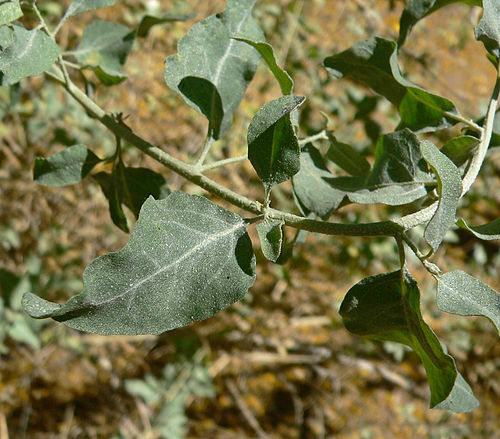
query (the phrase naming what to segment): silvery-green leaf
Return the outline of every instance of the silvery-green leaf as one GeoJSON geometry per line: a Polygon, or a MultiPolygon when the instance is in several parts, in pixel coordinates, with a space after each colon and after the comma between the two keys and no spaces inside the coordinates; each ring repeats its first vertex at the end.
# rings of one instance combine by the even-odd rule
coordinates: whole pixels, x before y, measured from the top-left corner
{"type": "Polygon", "coordinates": [[[460,173],[452,161],[445,155],[432,143],[424,140],[420,145],[423,158],[425,159],[436,176],[438,181],[439,204],[433,216],[427,225],[424,234],[424,238],[434,251],[436,251],[443,239],[446,232],[455,222],[456,211],[461,197],[462,189],[462,183],[460,173]]]}
{"type": "Polygon", "coordinates": [[[400,23],[400,30],[398,43],[401,47],[403,45],[412,29],[417,22],[425,17],[447,5],[460,2],[473,6],[482,6],[482,0],[410,0],[406,5],[401,16],[400,23]]]}
{"type": "Polygon", "coordinates": [[[194,17],[194,14],[186,14],[184,15],[169,15],[160,17],[149,15],[144,16],[141,20],[136,31],[136,35],[141,38],[145,38],[148,34],[151,28],[156,25],[161,24],[172,22],[182,21],[186,21],[194,17]]]}
{"type": "Polygon", "coordinates": [[[125,78],[120,72],[132,47],[134,39],[134,34],[128,27],[115,23],[96,19],[85,28],[83,34],[82,39],[78,47],[73,51],[68,52],[68,54],[74,55],[83,66],[92,68],[102,83],[106,85],[113,85],[120,82],[125,78]]]}
{"type": "Polygon", "coordinates": [[[0,26],[7,24],[21,17],[23,13],[20,7],[19,0],[4,0],[0,2],[0,26]]]}
{"type": "Polygon", "coordinates": [[[372,276],[362,280],[348,291],[340,308],[340,312],[345,326],[351,332],[374,340],[398,342],[411,347],[421,359],[425,368],[431,392],[430,408],[445,408],[458,412],[466,412],[476,409],[478,403],[470,388],[460,376],[456,368],[455,361],[444,350],[436,336],[423,319],[420,310],[420,294],[417,283],[406,269],[403,273],[399,270],[391,273],[372,276]],[[453,403],[448,399],[453,395],[453,403]]]}
{"type": "Polygon", "coordinates": [[[282,91],[283,95],[287,95],[291,94],[293,87],[294,83],[292,79],[288,73],[278,65],[274,51],[273,47],[269,43],[265,42],[256,42],[248,39],[240,38],[236,38],[240,41],[242,41],[250,45],[256,49],[262,57],[278,82],[282,91]]]}
{"type": "Polygon", "coordinates": [[[318,215],[324,220],[328,219],[332,212],[339,207],[345,196],[345,192],[336,189],[326,182],[327,180],[335,177],[328,171],[324,159],[316,148],[312,145],[308,144],[300,151],[300,170],[292,179],[294,195],[299,207],[303,213],[307,215],[310,211],[318,215]]]}
{"type": "Polygon", "coordinates": [[[63,21],[70,17],[86,11],[96,9],[113,5],[115,2],[115,0],[73,0],[72,2],[66,11],[64,16],[63,21]]]}
{"type": "Polygon", "coordinates": [[[471,136],[466,135],[453,138],[444,144],[440,151],[453,161],[456,166],[461,166],[471,157],[473,152],[479,144],[479,139],[471,136]]]}
{"type": "Polygon", "coordinates": [[[62,306],[46,301],[31,293],[26,294],[23,299],[24,308],[32,317],[43,318],[50,317],[75,329],[101,334],[157,334],[210,317],[222,309],[243,298],[255,280],[255,258],[245,222],[237,215],[224,209],[203,197],[175,192],[163,200],[155,200],[151,197],[144,203],[136,225],[128,243],[122,250],[99,257],[86,268],[83,275],[84,289],[82,293],[73,297],[62,306]]]}
{"type": "Polygon", "coordinates": [[[273,185],[286,181],[299,171],[300,163],[300,150],[298,140],[291,122],[290,113],[305,101],[305,97],[301,96],[286,95],[265,104],[256,114],[249,125],[247,138],[248,144],[248,157],[253,166],[264,185],[267,194],[273,185]]]}
{"type": "Polygon", "coordinates": [[[408,128],[416,132],[426,132],[449,127],[457,122],[452,119],[446,117],[445,112],[456,113],[456,109],[452,102],[444,98],[426,91],[404,78],[399,68],[397,60],[397,45],[392,41],[377,37],[355,43],[351,48],[325,59],[324,64],[331,76],[337,79],[344,77],[366,85],[379,94],[385,97],[398,108],[401,119],[398,129],[408,128]]]}
{"type": "Polygon", "coordinates": [[[354,176],[364,176],[368,174],[370,170],[370,165],[363,156],[350,145],[341,142],[333,141],[330,146],[326,154],[326,157],[348,173],[354,176]]]}
{"type": "Polygon", "coordinates": [[[47,158],[36,158],[34,166],[33,175],[34,181],[40,185],[49,186],[64,186],[74,184],[80,182],[92,169],[95,165],[101,161],[95,154],[84,145],[74,145],[47,158]]]}
{"type": "Polygon", "coordinates": [[[375,162],[369,175],[365,177],[356,176],[350,177],[338,177],[327,180],[337,190],[344,191],[352,202],[365,204],[376,203],[381,203],[389,205],[396,205],[407,204],[428,194],[425,185],[433,182],[432,176],[428,173],[419,148],[420,143],[417,136],[407,129],[383,135],[377,143],[376,149],[375,162]]]}
{"type": "Polygon", "coordinates": [[[60,53],[58,46],[46,33],[39,29],[27,30],[20,26],[13,25],[10,29],[9,36],[10,42],[6,48],[1,52],[0,61],[0,71],[3,75],[0,79],[2,85],[11,85],[28,76],[35,76],[50,68],[60,53]]]}
{"type": "Polygon", "coordinates": [[[484,283],[462,271],[458,270],[449,272],[437,277],[438,285],[437,303],[440,310],[447,312],[466,316],[477,315],[489,318],[496,327],[500,335],[500,294],[484,283]]]}
{"type": "Polygon", "coordinates": [[[254,75],[257,68],[260,56],[253,48],[242,42],[235,39],[235,37],[245,38],[258,41],[263,40],[262,30],[252,18],[251,13],[255,0],[228,0],[226,10],[222,13],[211,16],[199,23],[195,24],[183,38],[178,42],[178,53],[167,58],[165,64],[165,81],[170,88],[180,93],[184,100],[195,109],[199,111],[199,106],[178,89],[182,79],[188,76],[202,78],[212,83],[221,98],[224,115],[219,132],[219,136],[223,135],[231,125],[234,114],[242,99],[248,85],[254,75]]]}
{"type": "Polygon", "coordinates": [[[458,226],[469,231],[479,238],[483,240],[493,240],[500,239],[500,218],[482,225],[476,226],[471,226],[467,225],[463,219],[458,220],[457,223],[458,226]]]}
{"type": "Polygon", "coordinates": [[[482,0],[483,6],[483,15],[475,30],[475,36],[477,40],[482,42],[487,50],[498,59],[500,56],[500,3],[496,0],[482,0]]]}
{"type": "Polygon", "coordinates": [[[263,253],[266,258],[273,262],[276,262],[281,254],[283,242],[283,232],[282,228],[285,222],[281,220],[275,220],[267,217],[263,222],[259,223],[256,227],[261,244],[261,248],[263,253]]]}

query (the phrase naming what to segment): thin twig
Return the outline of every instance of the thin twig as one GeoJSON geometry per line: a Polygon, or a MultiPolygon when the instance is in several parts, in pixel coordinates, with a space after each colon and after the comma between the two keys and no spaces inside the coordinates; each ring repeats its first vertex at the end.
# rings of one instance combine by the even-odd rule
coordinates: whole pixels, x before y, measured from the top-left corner
{"type": "Polygon", "coordinates": [[[480,134],[482,134],[484,130],[483,131],[483,127],[480,126],[473,121],[469,119],[466,118],[460,114],[455,113],[446,111],[442,113],[444,114],[443,115],[451,119],[453,119],[466,125],[473,130],[480,134]]]}
{"type": "Polygon", "coordinates": [[[260,439],[271,439],[264,431],[251,411],[246,404],[241,395],[235,383],[231,379],[226,379],[225,383],[227,387],[234,399],[238,407],[249,425],[255,432],[260,439]]]}
{"type": "Polygon", "coordinates": [[[202,166],[200,170],[201,170],[202,173],[211,170],[225,166],[231,164],[239,163],[248,159],[248,155],[246,154],[241,156],[235,157],[233,157],[221,160],[202,166]]]}
{"type": "Polygon", "coordinates": [[[322,130],[322,131],[314,135],[299,139],[299,145],[302,146],[308,143],[311,143],[317,140],[329,140],[326,130],[322,130]]]}

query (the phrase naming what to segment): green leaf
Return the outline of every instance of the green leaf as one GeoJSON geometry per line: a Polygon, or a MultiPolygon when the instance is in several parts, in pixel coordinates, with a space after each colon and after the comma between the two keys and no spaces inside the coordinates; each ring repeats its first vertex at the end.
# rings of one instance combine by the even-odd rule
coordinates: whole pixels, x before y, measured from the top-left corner
{"type": "Polygon", "coordinates": [[[181,80],[178,86],[179,91],[194,104],[199,112],[206,116],[209,122],[209,130],[210,134],[213,139],[218,139],[220,135],[220,130],[224,115],[223,103],[216,87],[209,81],[203,78],[187,76],[181,80]]]}
{"type": "Polygon", "coordinates": [[[120,161],[114,170],[112,174],[101,172],[93,176],[101,187],[105,196],[109,202],[110,211],[113,222],[122,230],[128,233],[127,221],[122,209],[122,204],[126,205],[137,218],[144,202],[149,196],[153,196],[156,200],[165,198],[170,194],[170,190],[163,176],[147,168],[133,168],[125,167],[120,161]]]}
{"type": "Polygon", "coordinates": [[[483,240],[493,240],[500,239],[500,218],[486,224],[481,225],[477,226],[471,226],[467,225],[463,219],[458,220],[457,223],[458,226],[469,231],[479,238],[483,240]]]}
{"type": "Polygon", "coordinates": [[[73,0],[63,16],[62,21],[64,21],[70,17],[86,11],[105,7],[113,5],[115,2],[115,0],[73,0]]]}
{"type": "Polygon", "coordinates": [[[448,119],[444,113],[447,112],[456,113],[456,109],[452,102],[442,97],[430,93],[407,80],[401,74],[397,60],[397,46],[394,42],[378,37],[374,37],[355,44],[349,49],[336,55],[326,58],[323,63],[331,76],[337,79],[344,77],[366,85],[379,94],[386,98],[397,107],[401,118],[399,129],[408,128],[416,132],[426,132],[449,127],[457,122],[452,119],[448,119]]]}
{"type": "Polygon", "coordinates": [[[441,148],[441,152],[453,161],[456,166],[460,166],[464,164],[467,160],[471,158],[473,152],[479,144],[480,140],[472,136],[464,136],[456,137],[450,140],[441,148]]]}
{"type": "Polygon", "coordinates": [[[438,285],[437,303],[440,310],[447,312],[466,316],[474,315],[488,317],[496,327],[500,336],[500,294],[484,283],[462,271],[458,270],[449,272],[437,277],[438,285]]]}
{"type": "Polygon", "coordinates": [[[151,28],[156,25],[165,23],[182,21],[186,21],[194,17],[194,14],[186,14],[184,15],[169,15],[162,17],[158,17],[150,15],[144,16],[141,20],[136,31],[136,36],[142,38],[146,38],[151,28]]]}
{"type": "Polygon", "coordinates": [[[237,38],[237,40],[247,43],[256,49],[262,57],[278,82],[282,91],[283,95],[288,95],[292,93],[294,82],[288,73],[278,65],[273,47],[268,42],[257,42],[247,39],[241,38],[237,38]]]}
{"type": "Polygon", "coordinates": [[[175,191],[164,200],[155,200],[151,197],[144,203],[137,223],[128,243],[122,250],[99,257],[86,268],[83,275],[84,289],[82,293],[73,297],[62,306],[46,301],[31,293],[26,294],[23,298],[23,306],[30,315],[39,318],[50,317],[74,329],[101,334],[157,334],[207,318],[244,297],[255,280],[255,257],[245,223],[239,216],[222,208],[205,198],[175,191]]]}
{"type": "Polygon", "coordinates": [[[283,233],[282,228],[285,221],[266,218],[263,222],[259,223],[256,227],[261,244],[261,248],[264,255],[267,259],[276,263],[282,251],[283,241],[283,233]]]}
{"type": "Polygon", "coordinates": [[[477,40],[482,42],[489,53],[493,55],[498,59],[500,56],[500,3],[496,0],[483,0],[483,15],[475,30],[475,36],[477,40]]]}
{"type": "Polygon", "coordinates": [[[3,0],[0,4],[0,26],[7,24],[21,17],[23,13],[20,7],[19,0],[3,0]]]}
{"type": "Polygon", "coordinates": [[[419,147],[420,143],[417,136],[407,129],[383,135],[377,143],[376,150],[375,162],[370,173],[367,177],[343,177],[328,179],[329,183],[338,190],[344,191],[352,202],[365,204],[376,203],[381,203],[389,205],[397,205],[406,204],[427,195],[426,184],[433,182],[432,176],[426,171],[419,147]]]}
{"type": "Polygon", "coordinates": [[[39,29],[27,30],[20,26],[13,25],[9,27],[9,31],[2,35],[2,40],[10,42],[1,53],[0,60],[0,72],[4,74],[0,79],[0,85],[11,85],[28,76],[35,76],[45,71],[50,68],[60,54],[59,47],[46,33],[39,29]]]}
{"type": "Polygon", "coordinates": [[[263,183],[266,191],[266,198],[273,185],[286,181],[298,172],[300,167],[300,150],[298,140],[291,122],[290,113],[305,101],[305,97],[299,96],[286,95],[265,104],[256,114],[249,125],[247,138],[248,144],[248,155],[249,159],[263,183]]]}
{"type": "Polygon", "coordinates": [[[333,188],[327,181],[335,177],[327,169],[325,161],[319,152],[311,143],[302,148],[300,155],[300,171],[292,178],[293,191],[298,205],[301,210],[306,216],[309,212],[313,212],[318,215],[324,220],[328,219],[332,212],[339,207],[345,196],[345,192],[333,188]]]}
{"type": "Polygon", "coordinates": [[[464,3],[473,6],[482,6],[482,0],[410,0],[406,5],[401,16],[400,23],[400,30],[398,43],[401,47],[405,42],[414,25],[420,20],[447,5],[455,3],[464,3]]]}
{"type": "Polygon", "coordinates": [[[178,42],[178,53],[167,58],[165,64],[165,81],[170,88],[180,93],[184,100],[195,109],[200,111],[198,104],[194,102],[179,89],[179,85],[186,76],[202,78],[212,83],[222,102],[223,112],[223,118],[219,132],[219,136],[223,135],[231,125],[234,114],[242,99],[248,85],[255,73],[260,57],[254,49],[241,41],[237,41],[234,37],[240,37],[258,41],[263,39],[262,30],[252,18],[251,13],[255,0],[228,0],[226,10],[222,13],[211,16],[199,23],[195,24],[185,36],[178,42]]]}
{"type": "Polygon", "coordinates": [[[95,154],[84,145],[74,145],[47,158],[36,158],[33,173],[33,178],[35,182],[41,185],[54,187],[71,185],[79,182],[92,170],[95,165],[101,161],[95,154]]]}
{"type": "Polygon", "coordinates": [[[340,307],[340,312],[345,326],[351,332],[374,340],[398,342],[406,345],[413,349],[421,359],[425,368],[431,392],[430,406],[449,409],[458,412],[466,412],[474,409],[479,405],[470,388],[457,371],[453,358],[446,354],[436,336],[422,318],[420,310],[420,293],[416,282],[406,270],[373,276],[364,279],[349,290],[340,307]],[[452,394],[453,400],[449,399],[452,394]]]}
{"type": "Polygon", "coordinates": [[[83,66],[91,68],[99,79],[105,85],[113,85],[124,80],[126,77],[119,72],[123,67],[134,40],[134,34],[128,27],[115,23],[96,19],[85,28],[83,34],[82,39],[78,47],[73,51],[67,53],[74,55],[83,66]]]}
{"type": "Polygon", "coordinates": [[[462,191],[462,183],[460,173],[452,161],[445,155],[432,143],[424,140],[420,145],[423,158],[425,159],[436,176],[438,181],[439,203],[435,213],[427,225],[424,234],[424,238],[435,252],[441,243],[447,230],[455,223],[455,218],[462,191]]]}
{"type": "Polygon", "coordinates": [[[370,170],[370,165],[364,157],[350,145],[333,140],[326,154],[326,157],[348,173],[354,176],[366,176],[370,170]]]}

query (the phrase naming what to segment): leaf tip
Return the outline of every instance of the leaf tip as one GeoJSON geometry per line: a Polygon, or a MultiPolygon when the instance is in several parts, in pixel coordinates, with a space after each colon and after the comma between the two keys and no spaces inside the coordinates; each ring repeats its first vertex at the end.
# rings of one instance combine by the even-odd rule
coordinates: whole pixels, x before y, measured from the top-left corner
{"type": "Polygon", "coordinates": [[[51,317],[53,313],[60,309],[61,305],[50,302],[30,292],[28,292],[23,295],[22,301],[22,305],[24,309],[31,317],[39,319],[44,318],[51,317]]]}

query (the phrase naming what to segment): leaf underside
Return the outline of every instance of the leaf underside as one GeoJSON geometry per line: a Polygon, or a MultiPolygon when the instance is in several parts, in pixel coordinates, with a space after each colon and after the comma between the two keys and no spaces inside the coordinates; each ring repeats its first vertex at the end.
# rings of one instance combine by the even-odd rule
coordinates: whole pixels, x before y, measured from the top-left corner
{"type": "Polygon", "coordinates": [[[157,334],[207,318],[242,298],[253,284],[255,277],[255,259],[251,243],[243,221],[240,217],[218,206],[205,198],[180,192],[175,192],[163,200],[148,199],[144,204],[134,230],[127,244],[122,250],[96,258],[85,270],[83,275],[84,289],[82,293],[72,298],[62,306],[46,301],[28,292],[23,299],[23,307],[32,317],[45,318],[50,317],[74,329],[106,335],[111,334],[157,334]]]}
{"type": "Polygon", "coordinates": [[[368,277],[357,284],[348,291],[340,308],[340,312],[345,326],[351,332],[374,340],[399,342],[410,347],[419,355],[424,365],[431,390],[430,408],[448,409],[457,412],[466,412],[474,409],[479,405],[469,386],[457,371],[453,358],[444,351],[438,339],[422,318],[420,311],[420,293],[416,282],[405,268],[403,274],[400,270],[390,273],[368,277]]]}

